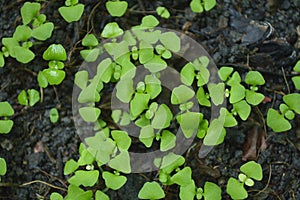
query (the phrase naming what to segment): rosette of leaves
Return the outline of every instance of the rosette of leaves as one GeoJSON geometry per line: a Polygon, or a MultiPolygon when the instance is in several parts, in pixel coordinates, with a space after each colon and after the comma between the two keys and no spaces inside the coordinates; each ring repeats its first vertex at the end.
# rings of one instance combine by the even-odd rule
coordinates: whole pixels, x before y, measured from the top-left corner
{"type": "Polygon", "coordinates": [[[27,91],[23,90],[19,93],[18,98],[19,105],[20,104],[25,106],[29,106],[31,107],[35,105],[40,99],[40,95],[38,91],[34,89],[28,89],[27,91]]]}
{"type": "Polygon", "coordinates": [[[64,80],[65,76],[66,75],[64,69],[63,71],[64,65],[64,64],[65,63],[61,62],[66,60],[66,52],[64,48],[61,44],[51,44],[46,50],[43,54],[43,59],[47,61],[49,61],[48,64],[48,68],[43,70],[39,72],[38,77],[38,82],[40,87],[45,88],[49,85],[47,84],[54,85],[58,85],[64,80]]]}
{"type": "Polygon", "coordinates": [[[14,115],[14,111],[10,104],[6,101],[4,102],[0,102],[0,134],[6,134],[10,132],[14,124],[14,122],[8,118],[13,115],[14,115]]]}
{"type": "Polygon", "coordinates": [[[77,0],[66,0],[65,2],[65,6],[60,7],[58,10],[60,14],[64,19],[66,21],[69,23],[76,21],[79,21],[83,13],[84,9],[84,4],[79,3],[79,1],[77,0]]]}
{"type": "Polygon", "coordinates": [[[238,179],[231,177],[228,181],[226,189],[226,192],[230,195],[232,199],[245,199],[248,197],[248,193],[246,189],[245,190],[245,185],[251,187],[254,185],[254,181],[252,179],[259,181],[262,180],[263,175],[262,173],[262,169],[261,165],[253,161],[249,161],[240,167],[240,171],[244,173],[239,173],[238,179]]]}
{"type": "Polygon", "coordinates": [[[206,11],[212,10],[211,9],[216,6],[216,0],[191,0],[190,5],[191,10],[196,13],[201,13],[205,10],[206,11]]]}
{"type": "Polygon", "coordinates": [[[107,1],[105,5],[107,10],[111,16],[116,17],[120,17],[124,15],[127,9],[128,5],[129,4],[125,1],[115,0],[110,0],[108,1],[107,1]]]}
{"type": "Polygon", "coordinates": [[[88,48],[80,51],[80,55],[88,62],[92,62],[96,61],[96,60],[101,52],[101,49],[97,48],[95,47],[97,47],[99,43],[97,39],[94,34],[88,34],[83,38],[82,43],[82,45],[88,48]]]}
{"type": "Polygon", "coordinates": [[[279,111],[276,110],[272,108],[269,109],[267,115],[267,125],[275,132],[281,132],[286,131],[291,129],[292,127],[289,121],[289,120],[293,120],[295,118],[295,114],[300,114],[300,107],[299,102],[300,94],[296,93],[294,93],[283,96],[283,99],[284,103],[280,104],[279,109],[279,111]]]}
{"type": "Polygon", "coordinates": [[[204,188],[199,187],[197,188],[194,181],[192,180],[188,185],[180,187],[180,191],[179,195],[180,199],[189,200],[194,200],[195,196],[197,198],[195,199],[200,199],[204,198],[206,200],[220,200],[222,199],[221,195],[222,191],[220,187],[214,183],[210,182],[205,182],[204,187],[204,188]]]}

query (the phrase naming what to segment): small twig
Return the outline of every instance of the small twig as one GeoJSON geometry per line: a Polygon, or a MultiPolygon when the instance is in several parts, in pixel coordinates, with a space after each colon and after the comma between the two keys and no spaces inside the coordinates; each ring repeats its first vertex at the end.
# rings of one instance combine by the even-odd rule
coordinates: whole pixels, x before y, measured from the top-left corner
{"type": "Polygon", "coordinates": [[[288,93],[289,94],[290,94],[290,90],[288,82],[286,77],[285,72],[283,68],[284,67],[281,67],[283,75],[284,80],[287,87],[288,93]]]}
{"type": "Polygon", "coordinates": [[[52,188],[58,189],[63,191],[67,191],[67,189],[57,186],[51,184],[40,180],[35,180],[33,181],[21,184],[20,187],[24,187],[35,183],[40,183],[48,186],[52,188]]]}

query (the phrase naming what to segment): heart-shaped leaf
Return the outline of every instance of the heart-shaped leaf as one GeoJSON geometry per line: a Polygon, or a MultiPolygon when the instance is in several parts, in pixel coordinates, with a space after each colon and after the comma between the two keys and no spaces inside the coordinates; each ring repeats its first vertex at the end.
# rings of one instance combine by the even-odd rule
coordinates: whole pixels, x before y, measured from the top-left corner
{"type": "Polygon", "coordinates": [[[138,197],[138,198],[143,199],[161,199],[165,197],[165,194],[163,190],[157,182],[146,182],[143,186],[139,192],[138,197]]]}
{"type": "Polygon", "coordinates": [[[120,17],[124,15],[127,9],[128,5],[129,4],[125,1],[109,1],[107,2],[106,3],[106,7],[110,15],[114,17],[120,17]]]}
{"type": "Polygon", "coordinates": [[[76,21],[79,21],[83,13],[84,9],[84,5],[82,4],[77,4],[77,5],[69,7],[64,6],[59,8],[58,10],[60,14],[64,19],[66,21],[69,23],[76,21]]]}
{"type": "Polygon", "coordinates": [[[106,171],[102,173],[102,176],[105,182],[105,185],[109,188],[113,190],[117,190],[119,189],[126,183],[127,179],[125,176],[121,176],[113,174],[109,172],[106,171]]]}

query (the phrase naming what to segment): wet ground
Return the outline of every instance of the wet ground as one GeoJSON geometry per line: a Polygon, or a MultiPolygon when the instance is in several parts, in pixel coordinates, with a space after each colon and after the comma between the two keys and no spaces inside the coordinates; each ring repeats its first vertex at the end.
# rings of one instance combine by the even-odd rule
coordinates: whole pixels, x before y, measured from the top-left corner
{"type": "MultiPolygon", "coordinates": [[[[129,6],[132,10],[127,12],[125,16],[120,19],[113,19],[106,13],[103,3],[87,0],[81,2],[86,4],[86,10],[81,22],[68,24],[61,19],[57,11],[61,3],[57,1],[50,1],[44,4],[43,11],[47,16],[48,20],[54,22],[56,27],[52,38],[41,44],[35,46],[33,50],[38,57],[30,64],[22,65],[11,59],[7,59],[5,67],[0,69],[0,101],[9,101],[15,110],[14,120],[15,124],[10,134],[0,136],[0,156],[6,159],[8,166],[8,171],[0,184],[0,199],[49,199],[49,194],[55,190],[65,194],[63,190],[55,189],[54,187],[66,188],[67,177],[63,175],[63,165],[70,158],[78,159],[77,151],[80,141],[75,129],[72,116],[72,92],[74,75],[82,61],[79,55],[80,45],[76,44],[89,30],[99,36],[106,22],[116,20],[124,30],[138,23],[143,16],[154,11],[157,6],[162,5],[169,9],[172,17],[168,19],[160,19],[161,26],[184,32],[202,44],[214,59],[217,66],[227,65],[233,67],[242,74],[251,68],[261,71],[267,82],[262,91],[271,100],[259,107],[261,113],[265,114],[266,109],[272,106],[276,107],[281,103],[282,95],[295,90],[290,79],[292,68],[299,56],[300,40],[300,0],[280,0],[258,1],[239,0],[233,1],[224,0],[217,2],[217,6],[212,10],[206,13],[196,15],[190,11],[188,4],[185,0],[171,1],[130,1],[129,6]],[[39,90],[36,78],[36,72],[46,67],[47,63],[41,59],[42,52],[52,43],[62,43],[69,54],[69,59],[66,63],[67,78],[60,86],[44,89],[44,101],[31,108],[25,109],[17,103],[17,95],[21,90],[32,88],[39,90]],[[276,37],[286,41],[288,48],[293,47],[294,55],[286,55],[279,51],[275,55],[274,51],[282,49],[284,46],[273,46],[269,50],[254,51],[258,44],[272,40],[267,38],[248,49],[242,45],[242,39],[245,33],[239,33],[232,25],[232,16],[231,9],[235,9],[248,19],[270,23],[276,31],[276,37]],[[57,107],[60,113],[59,123],[53,125],[49,119],[49,110],[53,107],[57,107]],[[286,76],[288,81],[284,80],[283,72],[286,76]]],[[[265,150],[258,153],[258,162],[262,164],[264,177],[262,181],[257,183],[254,189],[250,189],[250,199],[300,199],[300,135],[299,116],[292,122],[294,128],[290,131],[283,133],[274,133],[269,130],[265,133],[267,146],[265,150]]],[[[229,129],[225,142],[217,147],[204,159],[197,159],[197,149],[192,150],[186,158],[193,171],[194,180],[200,185],[206,180],[216,182],[225,191],[226,182],[230,176],[237,176],[239,167],[245,162],[245,154],[249,149],[245,144],[257,145],[249,140],[257,136],[257,127],[253,127],[252,121],[241,122],[239,127],[229,129]]],[[[12,36],[17,24],[22,24],[19,11],[24,1],[8,1],[0,0],[0,38],[12,36]]],[[[153,178],[157,173],[129,175],[127,184],[117,192],[110,192],[111,199],[136,199],[137,194],[146,177],[153,178]]],[[[173,186],[166,189],[167,199],[177,199],[178,189],[173,186]]],[[[252,118],[261,124],[262,119],[254,114],[252,118]]],[[[230,199],[224,191],[223,199],[230,199]]]]}

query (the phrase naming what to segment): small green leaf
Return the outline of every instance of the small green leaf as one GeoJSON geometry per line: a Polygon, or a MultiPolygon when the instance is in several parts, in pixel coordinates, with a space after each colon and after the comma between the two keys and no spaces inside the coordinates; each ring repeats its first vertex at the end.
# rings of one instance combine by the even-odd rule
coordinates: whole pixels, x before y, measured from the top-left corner
{"type": "Polygon", "coordinates": [[[10,56],[14,58],[16,57],[15,53],[15,49],[13,48],[18,47],[20,46],[18,41],[14,38],[2,38],[2,43],[6,48],[9,53],[10,56]]]}
{"type": "Polygon", "coordinates": [[[142,18],[142,20],[141,27],[144,28],[152,28],[156,27],[159,23],[159,21],[152,15],[146,15],[146,16],[142,18]]]}
{"type": "Polygon", "coordinates": [[[181,81],[185,84],[189,86],[191,86],[193,82],[195,77],[195,73],[193,64],[189,62],[189,63],[186,64],[182,69],[180,73],[181,77],[181,81]]]}
{"type": "Polygon", "coordinates": [[[161,199],[165,197],[165,194],[163,190],[157,182],[146,182],[143,186],[139,192],[138,197],[138,198],[143,199],[161,199]]]}
{"type": "Polygon", "coordinates": [[[116,170],[120,171],[124,173],[130,173],[131,171],[130,160],[129,153],[125,151],[121,152],[119,152],[121,153],[109,161],[108,165],[112,168],[116,170]]]}
{"type": "Polygon", "coordinates": [[[64,61],[67,59],[66,54],[66,52],[64,48],[61,44],[51,44],[43,54],[43,59],[49,61],[49,60],[64,61]]]}
{"type": "Polygon", "coordinates": [[[263,77],[260,72],[256,71],[252,71],[248,72],[245,78],[245,82],[249,85],[255,85],[253,86],[260,85],[264,85],[265,83],[265,81],[263,77]]]}
{"type": "Polygon", "coordinates": [[[278,111],[275,110],[271,108],[268,110],[267,117],[267,125],[275,132],[283,132],[291,129],[291,125],[288,120],[285,119],[283,115],[279,114],[278,111]]]}
{"type": "Polygon", "coordinates": [[[129,148],[131,144],[131,139],[125,131],[115,130],[114,129],[111,133],[112,137],[116,143],[117,146],[120,151],[127,151],[129,148]]]}
{"type": "Polygon", "coordinates": [[[232,85],[230,91],[230,96],[229,100],[231,104],[233,104],[240,101],[245,98],[245,93],[246,91],[244,86],[240,84],[234,84],[236,85],[232,85]]]}
{"type": "Polygon", "coordinates": [[[233,68],[231,67],[221,67],[219,71],[218,72],[219,76],[222,81],[226,81],[229,77],[233,71],[233,68]]]}
{"type": "Polygon", "coordinates": [[[234,109],[240,117],[241,119],[245,121],[249,116],[251,112],[251,106],[244,100],[238,102],[233,104],[233,107],[234,109]]]}
{"type": "Polygon", "coordinates": [[[41,6],[40,3],[33,3],[27,2],[22,6],[21,11],[22,21],[24,25],[26,25],[28,24],[37,16],[41,6]]]}
{"type": "Polygon", "coordinates": [[[74,81],[77,86],[81,89],[82,89],[86,88],[88,80],[88,72],[85,70],[81,71],[79,71],[75,74],[75,78],[74,81]]]}
{"type": "Polygon", "coordinates": [[[18,96],[18,100],[19,104],[26,106],[28,105],[28,99],[27,94],[25,90],[22,90],[19,94],[18,96]]]}
{"type": "Polygon", "coordinates": [[[179,104],[187,102],[189,100],[194,97],[195,93],[192,89],[184,85],[179,85],[181,86],[176,87],[172,90],[171,99],[171,103],[174,104],[179,104]]]}
{"type": "Polygon", "coordinates": [[[175,174],[171,177],[171,182],[175,183],[181,186],[185,186],[189,184],[192,180],[191,174],[192,176],[192,171],[190,167],[184,167],[184,168],[175,174]]]}
{"type": "Polygon", "coordinates": [[[84,5],[82,4],[77,4],[77,5],[69,7],[63,6],[58,9],[58,10],[60,14],[64,19],[66,21],[69,23],[76,21],[79,21],[83,13],[84,9],[84,5]]]}
{"type": "Polygon", "coordinates": [[[15,123],[11,120],[0,120],[0,134],[8,134],[11,130],[14,124],[15,123]]]}
{"type": "Polygon", "coordinates": [[[292,77],[292,80],[297,90],[300,90],[300,76],[294,76],[296,77],[292,77]]]}
{"type": "Polygon", "coordinates": [[[67,200],[73,200],[77,199],[84,200],[90,200],[92,198],[93,194],[93,192],[91,190],[85,191],[79,187],[74,185],[69,185],[68,190],[68,194],[66,198],[64,199],[67,200]]]}
{"type": "Polygon", "coordinates": [[[247,90],[246,91],[245,95],[246,97],[246,101],[250,104],[254,106],[258,105],[259,104],[264,100],[265,96],[263,94],[254,92],[255,91],[247,90]]]}
{"type": "Polygon", "coordinates": [[[0,175],[2,175],[2,176],[6,174],[7,170],[7,167],[5,159],[1,158],[0,159],[0,175]]]}
{"type": "Polygon", "coordinates": [[[291,109],[297,113],[298,114],[300,114],[300,103],[299,105],[300,94],[296,93],[291,93],[293,94],[290,94],[283,96],[283,100],[289,107],[291,109]]]}
{"type": "Polygon", "coordinates": [[[222,198],[221,194],[222,192],[221,188],[217,185],[211,182],[205,182],[204,189],[204,193],[203,195],[205,200],[221,200],[222,198]]]}
{"type": "Polygon", "coordinates": [[[289,120],[293,120],[295,117],[295,115],[293,111],[289,110],[283,115],[289,120]]]}
{"type": "Polygon", "coordinates": [[[196,187],[194,181],[192,180],[189,184],[180,187],[180,191],[179,195],[180,199],[189,200],[194,200],[194,198],[196,194],[196,187]]]}
{"type": "Polygon", "coordinates": [[[225,121],[226,113],[227,110],[225,108],[221,108],[219,117],[215,119],[213,119],[208,128],[207,133],[204,139],[203,143],[206,145],[212,146],[217,145],[223,142],[225,136],[224,131],[224,125],[225,121]]]}
{"type": "Polygon", "coordinates": [[[162,91],[161,82],[158,78],[152,75],[146,75],[145,80],[146,87],[145,89],[146,93],[150,95],[150,99],[153,99],[157,97],[161,92],[162,91]]]}
{"type": "Polygon", "coordinates": [[[167,151],[175,147],[176,145],[176,136],[171,132],[167,130],[164,130],[162,133],[160,146],[160,150],[163,151],[167,151]]]}
{"type": "Polygon", "coordinates": [[[210,10],[214,7],[216,6],[216,0],[204,0],[204,7],[205,11],[209,11],[210,10]]]}
{"type": "Polygon", "coordinates": [[[125,103],[129,103],[130,99],[131,101],[132,96],[134,93],[133,84],[133,80],[128,78],[124,78],[119,81],[116,87],[116,95],[119,100],[125,103]]]}
{"type": "Polygon", "coordinates": [[[91,107],[83,107],[79,109],[79,112],[84,121],[89,122],[95,122],[98,118],[101,112],[99,108],[91,107]]]}
{"type": "Polygon", "coordinates": [[[32,37],[33,37],[39,40],[43,41],[51,37],[54,27],[54,24],[52,22],[48,22],[46,23],[41,25],[33,29],[32,33],[32,37]]]}
{"type": "Polygon", "coordinates": [[[180,38],[173,32],[167,32],[160,35],[160,41],[164,46],[167,49],[172,51],[173,52],[179,52],[180,50],[181,45],[180,42],[180,38]]]}
{"type": "Polygon", "coordinates": [[[160,6],[159,5],[156,9],[157,14],[163,18],[169,19],[168,18],[170,17],[170,13],[169,12],[165,7],[160,6]]]}
{"type": "Polygon", "coordinates": [[[6,101],[4,102],[0,102],[0,117],[6,117],[14,115],[14,111],[10,104],[6,101]]]}
{"type": "Polygon", "coordinates": [[[112,60],[109,58],[107,58],[103,60],[98,64],[97,69],[97,73],[102,81],[106,83],[108,83],[111,79],[113,73],[112,60]]]}
{"type": "Polygon", "coordinates": [[[177,120],[180,125],[180,127],[185,137],[188,138],[192,137],[193,135],[198,129],[200,123],[203,118],[203,114],[196,112],[187,112],[182,114],[181,114],[176,117],[177,120]]]}
{"type": "Polygon", "coordinates": [[[32,31],[27,25],[21,25],[17,26],[17,27],[13,35],[13,39],[14,38],[18,41],[26,41],[31,37],[32,31]]]}
{"type": "Polygon", "coordinates": [[[254,179],[258,181],[262,180],[263,175],[262,170],[262,169],[261,165],[253,161],[250,161],[246,163],[240,167],[240,170],[244,173],[249,177],[254,179]]]}
{"type": "Polygon", "coordinates": [[[211,102],[209,100],[207,95],[206,95],[204,90],[203,87],[199,87],[199,88],[196,94],[197,98],[198,101],[200,105],[204,106],[209,107],[211,106],[211,102]]]}
{"type": "Polygon", "coordinates": [[[111,16],[116,17],[120,17],[124,15],[127,9],[128,5],[129,4],[125,1],[109,1],[107,2],[106,3],[106,8],[111,16]]]}
{"type": "Polygon", "coordinates": [[[130,103],[130,114],[135,118],[139,115],[146,109],[148,108],[148,104],[150,99],[150,95],[149,94],[137,93],[136,93],[134,97],[130,103]]]}
{"type": "Polygon", "coordinates": [[[224,102],[225,94],[225,84],[223,83],[213,84],[215,83],[209,83],[208,85],[208,89],[212,102],[217,106],[223,103],[224,102]]]}
{"type": "Polygon", "coordinates": [[[298,60],[293,69],[294,71],[299,72],[300,72],[300,60],[298,60]]]}
{"type": "Polygon", "coordinates": [[[27,90],[29,102],[29,106],[31,106],[31,107],[35,105],[40,99],[40,95],[38,91],[34,89],[29,89],[27,90]]]}
{"type": "Polygon", "coordinates": [[[48,116],[50,116],[50,120],[52,123],[56,123],[59,119],[59,114],[57,109],[56,108],[52,108],[50,111],[50,115],[48,116]]]}
{"type": "Polygon", "coordinates": [[[63,196],[56,192],[53,192],[50,196],[50,200],[63,200],[63,196]]]}
{"type": "Polygon", "coordinates": [[[76,168],[77,170],[79,166],[77,162],[72,159],[71,159],[67,161],[64,168],[64,175],[68,175],[74,172],[75,172],[76,168]]]}
{"type": "Polygon", "coordinates": [[[225,118],[224,127],[233,127],[237,125],[238,123],[234,116],[227,110],[226,109],[226,114],[225,118]]]}
{"type": "Polygon", "coordinates": [[[94,34],[88,34],[83,38],[82,43],[82,45],[88,47],[94,47],[98,45],[99,43],[97,39],[94,34]]]}
{"type": "Polygon", "coordinates": [[[228,181],[226,189],[226,192],[230,195],[232,199],[246,199],[248,196],[248,194],[243,185],[244,184],[240,182],[236,179],[231,177],[228,181]]]}
{"type": "Polygon", "coordinates": [[[15,56],[17,61],[25,64],[28,63],[34,59],[35,55],[30,49],[23,47],[19,46],[15,46],[13,49],[14,53],[15,56]]]}
{"type": "Polygon", "coordinates": [[[114,38],[119,36],[123,34],[123,31],[116,22],[111,22],[107,24],[106,25],[103,30],[101,34],[102,37],[105,38],[114,38]]]}
{"type": "Polygon", "coordinates": [[[110,199],[109,196],[102,192],[103,191],[97,190],[95,196],[95,200],[109,200],[110,199]]]}
{"type": "Polygon", "coordinates": [[[162,170],[166,173],[169,174],[180,166],[184,164],[185,160],[181,155],[177,155],[172,152],[163,157],[162,162],[160,168],[162,170]]]}
{"type": "Polygon", "coordinates": [[[144,64],[148,62],[153,58],[154,54],[153,46],[149,44],[144,41],[141,41],[139,47],[139,60],[141,64],[144,64]]]}
{"type": "Polygon", "coordinates": [[[139,139],[147,148],[151,147],[151,146],[153,142],[154,137],[155,139],[154,129],[149,125],[142,127],[140,132],[139,139]]]}
{"type": "Polygon", "coordinates": [[[241,82],[241,78],[238,72],[236,71],[235,71],[227,82],[227,85],[232,86],[239,85],[241,82]]]}
{"type": "Polygon", "coordinates": [[[102,174],[102,176],[105,182],[105,185],[109,188],[113,190],[117,190],[119,189],[126,183],[127,179],[125,176],[119,176],[109,172],[105,171],[102,174]]]}
{"type": "Polygon", "coordinates": [[[67,181],[71,184],[77,186],[84,185],[82,186],[89,187],[94,186],[95,184],[98,180],[99,175],[99,171],[97,170],[87,171],[81,170],[77,170],[79,171],[76,171],[74,176],[73,176],[67,181]]]}
{"type": "Polygon", "coordinates": [[[169,127],[172,119],[173,118],[173,114],[172,113],[168,106],[164,104],[161,104],[158,108],[156,112],[155,113],[154,117],[151,124],[154,129],[163,129],[169,127]]]}
{"type": "Polygon", "coordinates": [[[2,67],[6,64],[5,63],[4,57],[2,52],[0,52],[0,67],[2,67]]]}
{"type": "Polygon", "coordinates": [[[44,75],[42,71],[39,71],[37,79],[38,79],[38,83],[40,87],[45,88],[48,86],[48,82],[46,77],[44,75]]]}
{"type": "Polygon", "coordinates": [[[64,80],[66,73],[62,70],[54,69],[48,68],[50,69],[46,69],[42,71],[44,76],[45,76],[47,80],[50,85],[58,85],[64,80]]]}
{"type": "Polygon", "coordinates": [[[150,60],[144,64],[144,67],[150,71],[152,73],[160,72],[161,71],[165,69],[166,67],[167,69],[167,64],[160,56],[156,55],[154,55],[151,60],[150,60]]]}
{"type": "Polygon", "coordinates": [[[202,4],[201,4],[200,0],[192,0],[190,3],[191,10],[196,13],[202,13],[204,11],[203,8],[202,4]]]}
{"type": "Polygon", "coordinates": [[[246,178],[245,185],[246,185],[250,187],[252,187],[254,185],[254,181],[253,180],[248,178],[247,180],[246,178]]]}

